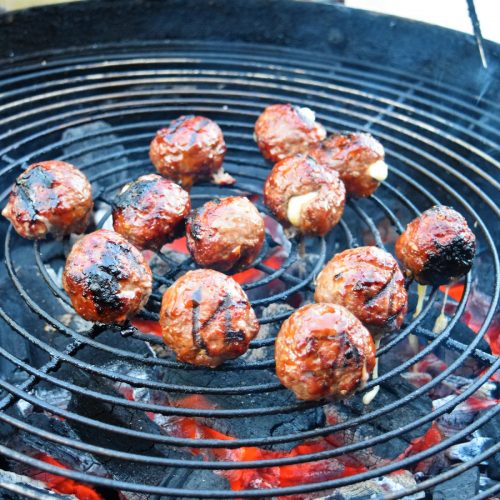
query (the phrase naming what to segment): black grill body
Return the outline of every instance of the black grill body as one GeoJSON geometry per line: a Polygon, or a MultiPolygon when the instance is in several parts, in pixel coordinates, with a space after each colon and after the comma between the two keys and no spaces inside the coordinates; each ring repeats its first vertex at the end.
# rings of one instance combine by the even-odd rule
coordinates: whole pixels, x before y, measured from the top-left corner
{"type": "MultiPolygon", "coordinates": [[[[481,412],[472,422],[437,445],[396,462],[382,464],[354,476],[266,490],[233,491],[226,487],[185,486],[181,472],[261,468],[312,462],[366,450],[417,430],[413,438],[488,383],[500,365],[484,338],[494,319],[499,294],[497,242],[498,230],[499,104],[498,45],[485,43],[491,67],[483,69],[472,37],[440,28],[320,3],[284,1],[223,2],[171,1],[112,2],[102,1],[29,10],[0,17],[0,187],[3,206],[14,178],[31,162],[55,158],[73,162],[90,176],[98,206],[97,227],[109,223],[111,201],[115,192],[126,182],[153,170],[147,155],[149,142],[156,130],[180,114],[204,114],[221,124],[229,149],[224,167],[238,180],[235,187],[196,185],[191,193],[195,206],[213,197],[239,193],[258,196],[270,167],[261,157],[252,139],[253,125],[262,108],[274,102],[290,102],[311,107],[328,130],[368,130],[383,142],[391,172],[388,180],[370,199],[349,201],[341,223],[328,237],[286,241],[276,232],[267,236],[265,247],[255,266],[260,278],[244,285],[269,336],[255,339],[247,356],[219,368],[215,374],[179,363],[161,348],[161,339],[132,327],[107,329],[76,321],[60,284],[60,270],[70,242],[32,242],[22,240],[3,222],[0,272],[2,340],[0,346],[2,424],[40,441],[49,451],[55,444],[107,463],[107,474],[55,468],[16,448],[0,445],[8,463],[16,462],[103,487],[168,497],[220,498],[278,496],[324,491],[372,479],[409,466],[459,443],[498,417],[498,405],[481,412]],[[309,404],[295,402],[274,377],[273,340],[280,323],[296,305],[310,300],[314,277],[334,252],[364,243],[392,249],[396,237],[413,217],[437,202],[453,206],[465,216],[478,238],[478,257],[464,284],[464,293],[442,334],[431,331],[443,297],[439,290],[429,290],[423,312],[414,319],[410,310],[402,330],[385,341],[378,353],[383,368],[379,380],[369,382],[366,392],[377,385],[393,388],[410,368],[432,352],[448,363],[445,370],[418,389],[414,387],[390,401],[369,407],[346,422],[329,424],[324,419],[325,402],[309,404]],[[333,449],[304,455],[239,462],[197,458],[189,449],[235,449],[248,445],[284,451],[306,440],[348,430],[405,411],[469,365],[474,367],[468,386],[438,408],[372,436],[333,449]],[[235,440],[181,438],[159,432],[144,412],[171,417],[196,417],[218,429],[237,429],[235,440]],[[30,403],[36,413],[64,418],[74,434],[26,418],[19,412],[19,401],[30,403]],[[215,408],[188,408],[169,404],[186,395],[202,395],[216,402],[215,408]],[[411,332],[420,338],[421,351],[383,365],[406,342],[411,332]],[[40,390],[66,389],[70,402],[64,407],[42,398],[40,390]],[[463,334],[467,315],[477,302],[477,335],[463,334]],[[148,399],[125,399],[119,387],[130,387],[135,395],[147,390],[148,399]],[[178,483],[161,480],[163,472],[172,468],[179,471],[178,483]],[[279,268],[270,267],[265,259],[275,252],[284,257],[279,268]],[[306,421],[272,431],[291,418],[306,421]],[[111,408],[117,418],[102,417],[101,408],[111,408]],[[135,473],[145,464],[152,474],[135,473]]],[[[162,290],[194,263],[172,252],[155,255],[155,292],[141,319],[156,320],[162,290]]],[[[432,487],[492,457],[500,448],[495,442],[471,460],[416,484],[391,499],[432,487]]],[[[260,197],[255,203],[266,212],[260,197]]]]}

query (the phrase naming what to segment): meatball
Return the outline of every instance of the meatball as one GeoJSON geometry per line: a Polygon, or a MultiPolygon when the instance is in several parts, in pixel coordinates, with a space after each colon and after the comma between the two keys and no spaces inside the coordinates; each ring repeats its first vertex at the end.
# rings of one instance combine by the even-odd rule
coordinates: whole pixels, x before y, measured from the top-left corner
{"type": "Polygon", "coordinates": [[[323,303],[335,303],[343,306],[356,316],[373,335],[381,335],[400,329],[407,310],[407,294],[404,277],[396,261],[390,253],[373,246],[367,246],[346,250],[334,256],[327,264],[317,277],[317,284],[314,297],[316,302],[323,303]]]}
{"type": "Polygon", "coordinates": [[[444,206],[434,206],[423,213],[408,224],[405,230],[397,240],[395,248],[397,257],[404,265],[408,273],[414,277],[418,283],[425,285],[430,284],[435,286],[449,283],[467,274],[471,268],[476,248],[475,236],[470,229],[464,217],[452,208],[444,206]]]}
{"type": "Polygon", "coordinates": [[[180,278],[164,293],[160,314],[160,323],[165,343],[175,352],[179,360],[195,365],[215,367],[227,360],[237,358],[247,351],[249,344],[259,331],[259,323],[244,291],[234,279],[216,271],[207,269],[203,269],[188,272],[180,278]]]}
{"type": "Polygon", "coordinates": [[[199,266],[208,267],[225,272],[230,270],[236,272],[249,266],[258,255],[263,245],[265,228],[263,219],[256,207],[247,198],[234,196],[210,201],[191,213],[188,219],[186,227],[187,245],[194,260],[199,266]]]}
{"type": "Polygon", "coordinates": [[[336,304],[309,304],[295,311],[283,324],[278,334],[275,349],[276,372],[282,384],[294,392],[298,399],[307,400],[315,400],[323,398],[343,398],[363,387],[375,365],[375,346],[370,334],[356,317],[343,307],[336,304]]]}
{"type": "Polygon", "coordinates": [[[189,195],[186,191],[173,182],[155,174],[150,174],[141,177],[124,187],[120,194],[115,198],[113,206],[113,226],[115,230],[126,238],[137,247],[143,249],[159,249],[166,243],[181,235],[184,227],[184,221],[190,210],[191,205],[189,195]]]}
{"type": "Polygon", "coordinates": [[[58,237],[73,233],[83,233],[89,223],[93,206],[91,186],[85,175],[71,164],[61,161],[52,160],[33,164],[18,177],[11,191],[7,206],[3,210],[2,215],[10,220],[17,233],[24,238],[39,240],[45,238],[48,233],[58,237]]]}
{"type": "Polygon", "coordinates": [[[201,116],[187,115],[172,121],[169,126],[158,131],[150,146],[150,159],[160,174],[177,182],[186,187],[190,187],[196,181],[209,178],[221,168],[226,151],[226,147],[221,129],[214,121],[201,116]]]}
{"type": "Polygon", "coordinates": [[[256,121],[254,137],[263,156],[274,163],[294,154],[305,152],[309,146],[316,144],[326,137],[326,130],[322,125],[315,121],[315,113],[307,107],[297,107],[290,104],[276,104],[266,108],[256,121]]]}
{"type": "Polygon", "coordinates": [[[276,216],[280,222],[286,226],[294,225],[301,233],[315,235],[324,235],[332,229],[339,221],[343,213],[345,202],[345,188],[337,173],[327,169],[317,163],[314,159],[301,155],[285,158],[276,164],[267,178],[264,187],[264,201],[266,205],[276,216]]]}
{"type": "Polygon", "coordinates": [[[102,229],[85,236],[74,245],[67,259],[62,279],[63,285],[71,300],[73,307],[80,316],[89,321],[104,323],[121,323],[138,312],[147,302],[152,289],[152,273],[142,254],[124,238],[119,234],[112,231],[102,229]]]}
{"type": "Polygon", "coordinates": [[[381,144],[368,133],[338,133],[332,135],[325,140],[309,149],[307,153],[319,163],[338,172],[345,185],[348,194],[357,197],[369,197],[387,177],[388,169],[384,159],[385,153],[381,144]]]}

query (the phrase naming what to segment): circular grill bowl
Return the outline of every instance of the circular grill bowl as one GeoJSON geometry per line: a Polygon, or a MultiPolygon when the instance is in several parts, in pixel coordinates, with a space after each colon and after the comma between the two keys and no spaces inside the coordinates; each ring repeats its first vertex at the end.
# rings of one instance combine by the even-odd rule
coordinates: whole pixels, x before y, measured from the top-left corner
{"type": "MultiPolygon", "coordinates": [[[[124,183],[153,170],[148,158],[149,142],[157,129],[180,114],[196,113],[215,119],[222,128],[229,148],[224,168],[237,179],[236,187],[195,186],[192,192],[194,203],[239,192],[259,194],[270,167],[261,157],[252,139],[253,125],[263,106],[280,101],[311,107],[328,130],[368,130],[385,144],[390,177],[370,199],[348,202],[343,220],[326,239],[308,238],[305,246],[315,259],[304,279],[291,275],[291,266],[301,260],[300,241],[292,241],[284,264],[276,271],[261,262],[276,244],[270,236],[255,267],[263,273],[259,280],[245,285],[263,324],[282,321],[287,315],[262,316],[262,309],[269,304],[287,301],[294,293],[313,290],[313,278],[335,251],[362,244],[374,244],[392,251],[394,238],[414,216],[436,203],[452,205],[466,217],[477,237],[479,258],[465,281],[465,292],[446,328],[439,336],[421,325],[439,296],[437,290],[430,291],[422,313],[414,319],[410,310],[403,329],[389,338],[377,354],[381,358],[412,332],[426,340],[424,349],[368,384],[366,391],[383,381],[389,383],[428,354],[446,347],[459,355],[438,377],[393,403],[346,422],[287,435],[232,440],[186,439],[137,431],[87,418],[70,410],[62,410],[38,398],[31,390],[41,381],[51,386],[124,407],[164,414],[222,419],[285,413],[327,404],[323,402],[274,405],[272,393],[285,390],[277,379],[259,378],[275,366],[270,349],[266,358],[249,361],[247,356],[218,368],[223,371],[252,370],[254,383],[236,387],[175,385],[139,378],[76,358],[77,353],[90,346],[108,354],[111,360],[131,361],[137,366],[200,370],[168,358],[146,357],[101,341],[102,328],[77,331],[46,311],[42,300],[30,291],[35,281],[44,280],[47,291],[60,299],[60,315],[68,311],[69,300],[49,270],[45,249],[51,242],[25,242],[6,223],[3,269],[11,284],[10,300],[24,308],[26,317],[41,318],[57,332],[64,345],[46,342],[37,329],[29,329],[6,300],[0,307],[2,330],[47,352],[47,363],[33,366],[1,346],[0,355],[30,376],[18,386],[0,379],[0,386],[5,392],[0,408],[6,410],[21,399],[38,409],[94,430],[166,444],[176,448],[232,448],[296,442],[351,428],[397,410],[449,377],[470,358],[479,359],[487,368],[466,390],[426,416],[406,426],[332,450],[284,458],[243,462],[179,459],[131,453],[78,441],[28,424],[15,413],[2,411],[0,420],[50,442],[125,461],[168,467],[218,470],[267,467],[312,462],[368,448],[428,422],[449,411],[480,388],[500,366],[500,359],[477,348],[495,314],[499,291],[499,262],[491,229],[497,215],[495,171],[498,165],[499,107],[493,102],[478,101],[460,88],[444,86],[414,74],[334,56],[254,44],[206,42],[150,42],[119,44],[21,57],[0,66],[1,200],[3,207],[12,182],[28,163],[52,158],[70,161],[96,151],[101,156],[77,163],[96,186],[96,200],[107,203],[124,183]],[[174,394],[239,395],[248,403],[245,407],[202,409],[161,406],[114,397],[55,377],[58,368],[67,364],[114,381],[174,394]],[[469,309],[472,291],[485,297],[488,305],[480,319],[477,336],[467,345],[451,338],[454,330],[469,309]],[[86,134],[84,145],[68,152],[68,147],[83,140],[62,135],[67,129],[104,120],[111,128],[86,134]],[[20,275],[19,248],[32,246],[31,258],[40,272],[27,281],[20,275]],[[260,297],[257,292],[277,278],[287,285],[285,290],[260,297]],[[252,406],[252,395],[269,392],[268,403],[262,407],[252,406]],[[127,162],[111,168],[109,162],[126,156],[127,162]],[[122,150],[105,154],[102,149],[119,145],[122,150]],[[93,137],[101,141],[91,146],[93,137]]],[[[499,407],[492,407],[461,432],[418,454],[350,477],[278,489],[237,491],[193,490],[119,481],[55,467],[0,444],[0,453],[22,463],[87,483],[150,494],[204,498],[261,497],[321,491],[366,480],[410,466],[461,441],[499,412],[499,407]]],[[[156,319],[162,287],[193,265],[189,259],[169,274],[155,277],[155,293],[142,317],[156,319]]],[[[473,460],[418,485],[414,491],[424,490],[477,464],[500,449],[498,443],[473,460]]],[[[160,338],[128,328],[123,333],[141,341],[162,344],[160,338]]],[[[255,339],[250,350],[261,349],[272,344],[272,339],[255,339]]],[[[68,250],[68,242],[61,242],[59,256],[68,250]]],[[[97,224],[102,226],[109,217],[109,209],[97,224]]],[[[398,498],[412,492],[407,491],[390,498],[398,498]]],[[[260,197],[258,207],[266,212],[260,197]]]]}

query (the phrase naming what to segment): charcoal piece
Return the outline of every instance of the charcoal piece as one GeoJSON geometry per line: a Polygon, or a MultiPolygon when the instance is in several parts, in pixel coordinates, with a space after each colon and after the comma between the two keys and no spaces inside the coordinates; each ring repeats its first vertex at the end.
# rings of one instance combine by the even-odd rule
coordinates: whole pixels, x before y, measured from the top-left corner
{"type": "Polygon", "coordinates": [[[56,493],[49,489],[43,482],[35,480],[27,476],[16,474],[10,471],[0,470],[0,498],[3,500],[23,500],[27,498],[35,498],[39,500],[75,500],[75,496],[56,493]]]}
{"type": "MultiPolygon", "coordinates": [[[[260,415],[248,417],[239,417],[227,419],[209,418],[200,418],[199,421],[227,435],[243,439],[265,438],[269,436],[279,436],[285,434],[293,434],[323,426],[324,422],[324,414],[321,408],[311,408],[274,415],[260,415]]],[[[200,387],[241,387],[253,384],[264,384],[276,382],[276,376],[268,370],[262,370],[220,371],[208,369],[204,370],[165,370],[163,382],[200,387]]],[[[213,406],[219,409],[232,409],[237,413],[237,408],[262,408],[278,406],[290,406],[298,403],[294,395],[285,389],[272,392],[237,395],[207,395],[206,400],[213,406]]],[[[267,449],[278,450],[291,450],[299,441],[292,442],[262,446],[267,449]]],[[[178,395],[181,400],[183,395],[178,395]]]]}
{"type": "MultiPolygon", "coordinates": [[[[319,496],[325,500],[368,500],[382,498],[392,493],[399,493],[403,490],[407,490],[416,486],[416,482],[412,473],[406,470],[391,473],[385,476],[375,478],[347,486],[337,488],[330,494],[322,494],[319,496]]],[[[405,496],[405,500],[417,500],[425,498],[425,493],[421,492],[405,496]]]]}
{"type": "MultiPolygon", "coordinates": [[[[497,414],[479,429],[482,435],[492,439],[496,443],[500,442],[500,414],[497,414]]],[[[487,474],[490,478],[500,482],[500,452],[488,458],[487,474]]]]}
{"type": "Polygon", "coordinates": [[[438,485],[433,489],[432,500],[447,500],[451,499],[456,500],[470,500],[479,490],[479,467],[472,467],[461,474],[438,485]]]}
{"type": "MultiPolygon", "coordinates": [[[[245,360],[248,362],[265,361],[263,360],[273,359],[274,355],[274,341],[281,327],[282,321],[274,321],[270,323],[265,323],[261,325],[257,338],[257,340],[273,339],[273,343],[268,346],[257,348],[253,348],[251,347],[245,356],[245,360]]],[[[259,317],[268,318],[286,313],[290,315],[295,310],[290,305],[281,303],[273,303],[266,307],[259,313],[259,317]]]]}
{"type": "MultiPolygon", "coordinates": [[[[156,424],[141,411],[123,407],[82,395],[75,394],[69,406],[69,410],[86,417],[123,428],[160,435],[161,431],[156,424]]],[[[119,451],[158,457],[167,457],[175,459],[190,460],[194,459],[191,454],[146,440],[97,429],[78,422],[71,422],[71,426],[84,442],[119,451]]],[[[155,485],[160,483],[165,473],[165,467],[112,458],[103,456],[99,459],[115,479],[155,485]]],[[[119,393],[109,386],[109,381],[75,370],[71,382],[95,391],[117,397],[121,397],[119,393]]],[[[140,498],[133,496],[129,498],[140,498]]]]}
{"type": "MultiPolygon", "coordinates": [[[[355,441],[372,437],[397,429],[414,422],[432,411],[432,400],[423,394],[417,398],[407,402],[398,408],[375,419],[357,426],[350,431],[354,434],[350,437],[355,441]]],[[[379,393],[369,405],[364,405],[362,401],[362,395],[358,394],[342,402],[330,406],[328,410],[337,420],[346,421],[386,406],[405,397],[416,389],[401,377],[395,377],[390,380],[381,384],[379,393]]],[[[422,436],[430,426],[430,422],[418,427],[414,427],[410,430],[388,441],[376,444],[373,448],[373,453],[381,458],[394,459],[408,447],[412,439],[422,436]]]]}
{"type": "Polygon", "coordinates": [[[474,459],[474,458],[482,453],[495,444],[494,440],[490,438],[479,437],[475,437],[470,440],[462,443],[451,446],[445,452],[446,457],[452,461],[456,461],[467,462],[474,459]]]}
{"type": "MultiPolygon", "coordinates": [[[[221,475],[205,469],[175,469],[169,472],[161,484],[162,487],[182,489],[186,490],[190,489],[195,490],[231,490],[228,481],[221,475]]],[[[180,500],[186,497],[158,496],[156,495],[148,500],[180,500]]]]}
{"type": "MultiPolygon", "coordinates": [[[[64,141],[72,141],[64,147],[64,154],[68,156],[68,161],[78,167],[85,167],[85,174],[90,177],[109,168],[118,169],[127,165],[128,159],[125,153],[125,147],[118,142],[112,145],[108,143],[112,141],[117,141],[118,137],[112,133],[114,127],[102,120],[66,129],[61,136],[64,141]],[[110,156],[114,156],[110,159],[104,159],[110,156]],[[92,148],[94,148],[90,151],[86,151],[92,148]]],[[[125,170],[112,175],[115,180],[123,179],[127,180],[129,175],[125,170]]],[[[104,183],[109,179],[103,179],[104,183]]]]}
{"type": "MultiPolygon", "coordinates": [[[[20,431],[8,441],[8,445],[14,449],[22,451],[28,455],[32,455],[38,453],[43,453],[55,458],[69,467],[79,471],[97,475],[102,477],[106,475],[106,471],[98,460],[92,455],[84,451],[62,446],[59,444],[42,438],[29,432],[24,431],[20,431]]],[[[25,419],[26,422],[36,428],[45,430],[64,437],[79,440],[78,436],[66,421],[53,418],[41,413],[34,413],[25,419]]],[[[18,468],[14,468],[15,472],[26,472],[18,467],[27,467],[16,463],[18,468]]]]}

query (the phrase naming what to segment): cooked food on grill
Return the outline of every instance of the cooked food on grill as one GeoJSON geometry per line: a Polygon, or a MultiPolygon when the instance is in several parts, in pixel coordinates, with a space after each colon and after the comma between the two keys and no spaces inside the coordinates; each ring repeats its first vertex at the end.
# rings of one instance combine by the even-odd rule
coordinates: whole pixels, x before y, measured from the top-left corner
{"type": "Polygon", "coordinates": [[[264,187],[264,201],[267,206],[285,226],[294,226],[302,233],[314,235],[325,235],[338,223],[343,213],[345,202],[345,188],[337,173],[322,166],[313,159],[303,155],[297,155],[284,159],[276,164],[267,178],[264,187]]]}
{"type": "Polygon", "coordinates": [[[85,175],[71,164],[61,161],[51,160],[30,165],[17,179],[12,189],[7,205],[2,212],[3,216],[10,220],[17,233],[24,238],[39,240],[45,238],[48,233],[58,237],[73,233],[82,233],[89,224],[93,206],[91,186],[85,175]]]}
{"type": "Polygon", "coordinates": [[[313,400],[328,398],[336,399],[345,397],[363,387],[375,365],[375,348],[371,335],[358,319],[345,308],[336,304],[309,304],[295,311],[283,324],[277,337],[275,349],[276,372],[283,385],[294,392],[298,399],[313,400]]]}
{"type": "Polygon", "coordinates": [[[120,234],[112,231],[101,229],[85,236],[74,245],[67,259],[62,280],[63,286],[67,293],[76,312],[86,320],[108,324],[113,323],[121,323],[134,315],[146,304],[152,289],[152,273],[142,254],[120,234]]]}
{"type": "Polygon", "coordinates": [[[137,247],[143,249],[159,249],[166,243],[181,235],[184,228],[184,221],[191,208],[189,193],[175,183],[156,174],[148,174],[140,177],[135,181],[126,185],[114,200],[112,216],[114,229],[137,247]]]}
{"type": "Polygon", "coordinates": [[[212,268],[221,271],[239,271],[249,266],[258,255],[263,245],[265,228],[263,219],[255,205],[245,197],[234,196],[207,202],[200,208],[192,211],[187,221],[186,227],[187,245],[194,260],[199,266],[212,268]]]}
{"type": "Polygon", "coordinates": [[[316,122],[315,112],[306,107],[299,107],[288,104],[276,104],[267,107],[256,121],[254,135],[257,144],[264,158],[275,163],[291,155],[303,152],[310,146],[318,143],[326,137],[326,130],[320,123],[316,122]]]}
{"type": "Polygon", "coordinates": [[[223,175],[220,171],[226,151],[226,146],[221,129],[214,121],[202,116],[186,115],[172,121],[169,126],[158,131],[150,146],[150,159],[160,174],[175,181],[188,188],[196,181],[207,179],[216,174],[220,183],[231,183],[235,181],[227,174],[223,175]]]}
{"type": "Polygon", "coordinates": [[[381,143],[367,133],[335,133],[320,143],[309,148],[308,153],[319,163],[338,172],[345,185],[348,194],[357,197],[369,197],[387,177],[388,169],[384,159],[385,154],[381,143]]]}
{"type": "Polygon", "coordinates": [[[237,358],[246,352],[250,342],[259,332],[259,323],[244,291],[234,279],[214,270],[201,269],[188,272],[176,281],[163,295],[160,317],[160,323],[165,343],[175,352],[179,360],[190,364],[215,367],[227,360],[237,358]]]}
{"type": "Polygon", "coordinates": [[[335,303],[343,306],[356,316],[373,335],[380,335],[392,332],[400,328],[407,310],[407,292],[404,285],[404,277],[396,261],[392,255],[382,249],[372,246],[366,246],[346,250],[335,255],[327,264],[317,277],[317,284],[314,297],[316,302],[323,303],[335,303]]]}
{"type": "Polygon", "coordinates": [[[471,268],[476,248],[475,236],[470,229],[464,217],[452,208],[444,206],[434,206],[424,212],[408,224],[405,230],[397,240],[395,249],[397,257],[404,265],[408,273],[412,275],[418,283],[425,285],[429,284],[435,286],[449,283],[467,274],[471,268]]]}

